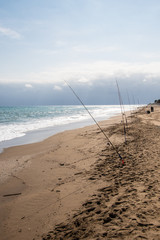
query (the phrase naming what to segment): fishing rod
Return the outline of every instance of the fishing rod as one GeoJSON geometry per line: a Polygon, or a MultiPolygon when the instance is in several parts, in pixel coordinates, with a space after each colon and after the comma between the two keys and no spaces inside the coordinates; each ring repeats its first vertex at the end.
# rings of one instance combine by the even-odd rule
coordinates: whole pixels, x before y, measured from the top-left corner
{"type": "Polygon", "coordinates": [[[127,90],[126,89],[128,101],[130,108],[130,115],[132,119],[132,112],[130,100],[129,95],[127,90]]]}
{"type": "Polygon", "coordinates": [[[120,93],[122,107],[125,120],[126,124],[127,127],[128,125],[127,119],[124,106],[123,101],[120,93]]]}
{"type": "Polygon", "coordinates": [[[134,106],[135,104],[134,108],[134,112],[136,117],[137,117],[137,113],[136,109],[137,109],[135,101],[134,95],[132,95],[134,106]]]}
{"type": "Polygon", "coordinates": [[[124,163],[124,161],[122,157],[116,148],[110,140],[109,138],[101,127],[92,115],[88,109],[84,104],[82,101],[70,85],[64,80],[67,85],[79,101],[85,109],[96,124],[107,140],[111,145],[119,157],[122,162],[123,165],[124,163]]]}
{"type": "Polygon", "coordinates": [[[125,112],[125,110],[122,98],[120,91],[119,84],[118,86],[118,82],[116,79],[118,91],[119,94],[120,104],[122,107],[123,113],[124,119],[125,117],[126,126],[128,126],[127,118],[125,112]]]}
{"type": "Polygon", "coordinates": [[[126,119],[126,124],[127,126],[127,121],[124,111],[123,113],[124,109],[122,109],[123,102],[121,96],[119,87],[117,79],[116,82],[118,93],[119,100],[121,111],[123,125],[124,131],[125,144],[126,142],[126,132],[125,121],[126,119]],[[124,118],[125,115],[125,120],[124,118]]]}

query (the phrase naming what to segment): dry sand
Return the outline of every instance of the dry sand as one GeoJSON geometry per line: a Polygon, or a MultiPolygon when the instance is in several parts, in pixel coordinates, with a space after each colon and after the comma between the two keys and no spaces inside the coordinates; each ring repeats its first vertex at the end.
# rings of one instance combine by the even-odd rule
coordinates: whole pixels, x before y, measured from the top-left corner
{"type": "Polygon", "coordinates": [[[117,149],[123,157],[125,164],[123,165],[117,154],[110,145],[108,145],[102,134],[95,125],[75,130],[63,132],[49,138],[43,142],[6,149],[0,156],[1,169],[0,174],[0,240],[8,240],[69,239],[97,239],[160,239],[160,187],[159,183],[160,167],[160,108],[155,106],[155,111],[147,115],[144,109],[140,111],[131,118],[128,118],[127,139],[127,143],[124,142],[123,129],[120,116],[100,123],[102,127],[113,142],[117,149]],[[16,194],[20,195],[4,196],[8,194],[16,194]]]}

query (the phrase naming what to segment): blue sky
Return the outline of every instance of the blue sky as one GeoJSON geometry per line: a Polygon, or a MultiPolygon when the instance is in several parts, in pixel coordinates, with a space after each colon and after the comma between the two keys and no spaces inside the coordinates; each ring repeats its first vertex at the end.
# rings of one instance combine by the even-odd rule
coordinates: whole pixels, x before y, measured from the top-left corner
{"type": "Polygon", "coordinates": [[[159,98],[160,76],[160,1],[158,0],[65,0],[0,0],[0,104],[9,104],[15,102],[16,105],[20,100],[26,104],[43,103],[43,99],[37,103],[34,98],[35,92],[47,96],[47,90],[42,91],[48,87],[48,93],[53,94],[55,98],[49,98],[44,104],[72,103],[72,100],[67,101],[68,97],[67,88],[63,81],[67,80],[86,101],[86,103],[96,104],[95,95],[99,104],[107,104],[116,103],[115,99],[117,93],[115,81],[117,79],[123,94],[127,91],[137,99],[138,97],[142,103],[152,101],[159,98]],[[12,90],[17,94],[9,98],[9,94],[12,90]],[[21,95],[22,89],[25,89],[25,94],[21,95]],[[102,96],[106,89],[106,97],[102,96]],[[58,98],[61,96],[63,102],[58,98]]]}

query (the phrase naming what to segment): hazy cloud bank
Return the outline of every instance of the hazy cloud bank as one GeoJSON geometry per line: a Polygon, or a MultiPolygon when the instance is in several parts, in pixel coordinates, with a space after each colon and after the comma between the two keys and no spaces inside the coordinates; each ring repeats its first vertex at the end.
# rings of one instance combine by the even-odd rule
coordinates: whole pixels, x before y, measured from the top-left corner
{"type": "MultiPolygon", "coordinates": [[[[27,83],[25,84],[0,84],[0,105],[48,105],[69,105],[80,104],[69,88],[65,83],[53,84],[48,83],[44,84],[27,83]]],[[[148,103],[160,98],[159,92],[160,86],[159,79],[155,77],[154,81],[149,79],[142,79],[143,75],[134,75],[134,78],[127,79],[122,77],[118,79],[117,78],[119,85],[124,104],[129,104],[129,101],[131,104],[144,103],[148,103]],[[128,100],[128,94],[130,100],[128,100]],[[132,80],[132,84],[130,83],[132,80]]],[[[111,104],[119,104],[117,89],[115,79],[109,80],[107,82],[105,78],[100,78],[102,79],[92,81],[92,85],[85,82],[78,82],[74,81],[70,83],[72,87],[84,103],[85,104],[97,105],[98,104],[104,105],[111,104]]]]}

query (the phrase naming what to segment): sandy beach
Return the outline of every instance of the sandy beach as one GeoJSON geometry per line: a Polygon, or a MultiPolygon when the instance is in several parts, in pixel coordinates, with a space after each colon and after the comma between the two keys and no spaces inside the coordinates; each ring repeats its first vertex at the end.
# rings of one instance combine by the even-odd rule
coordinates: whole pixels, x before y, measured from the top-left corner
{"type": "Polygon", "coordinates": [[[1,166],[0,175],[0,240],[9,240],[68,239],[138,239],[160,239],[160,186],[159,182],[160,168],[160,107],[154,106],[154,111],[146,115],[146,108],[140,110],[127,118],[128,125],[126,131],[126,144],[123,132],[123,125],[121,122],[121,116],[114,117],[109,120],[101,122],[100,125],[103,129],[123,158],[124,165],[116,152],[104,137],[96,125],[86,127],[59,133],[41,142],[27,145],[12,147],[5,150],[0,156],[0,162],[1,166]]]}

